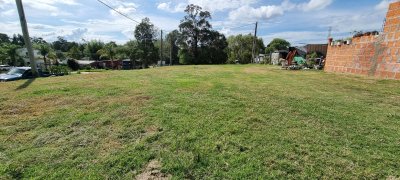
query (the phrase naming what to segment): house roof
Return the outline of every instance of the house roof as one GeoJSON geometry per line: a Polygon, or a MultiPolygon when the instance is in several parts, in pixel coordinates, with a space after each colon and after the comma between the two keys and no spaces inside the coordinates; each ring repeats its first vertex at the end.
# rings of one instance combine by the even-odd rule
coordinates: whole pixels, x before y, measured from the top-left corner
{"type": "Polygon", "coordinates": [[[77,63],[81,65],[89,65],[97,61],[82,60],[76,60],[77,63]]]}

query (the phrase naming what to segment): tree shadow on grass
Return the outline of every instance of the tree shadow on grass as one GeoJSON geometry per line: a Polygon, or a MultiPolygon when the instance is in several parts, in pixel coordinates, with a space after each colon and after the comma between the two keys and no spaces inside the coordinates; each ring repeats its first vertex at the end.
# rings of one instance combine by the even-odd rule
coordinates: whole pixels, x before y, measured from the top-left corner
{"type": "Polygon", "coordinates": [[[31,84],[37,79],[35,78],[31,78],[33,79],[29,79],[22,84],[14,90],[16,90],[16,91],[27,88],[30,84],[31,84]]]}

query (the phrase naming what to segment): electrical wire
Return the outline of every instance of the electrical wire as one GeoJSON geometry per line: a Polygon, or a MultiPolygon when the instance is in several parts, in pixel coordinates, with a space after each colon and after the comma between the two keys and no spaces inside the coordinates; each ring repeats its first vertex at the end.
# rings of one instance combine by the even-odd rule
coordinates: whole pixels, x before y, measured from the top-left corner
{"type": "Polygon", "coordinates": [[[244,24],[246,25],[231,27],[233,26],[229,27],[230,26],[226,27],[222,27],[224,28],[229,29],[236,29],[245,27],[250,26],[255,24],[256,23],[252,23],[248,24],[244,24]]]}
{"type": "Polygon", "coordinates": [[[130,20],[135,22],[136,23],[140,24],[140,22],[139,22],[136,20],[135,20],[127,15],[126,15],[123,13],[117,10],[104,2],[100,0],[96,0],[107,7],[121,15],[130,20]]]}

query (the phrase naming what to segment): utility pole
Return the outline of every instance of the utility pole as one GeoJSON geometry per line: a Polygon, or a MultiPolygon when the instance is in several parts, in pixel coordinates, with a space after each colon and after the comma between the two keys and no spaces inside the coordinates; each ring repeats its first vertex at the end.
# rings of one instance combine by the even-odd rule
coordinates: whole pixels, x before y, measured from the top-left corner
{"type": "Polygon", "coordinates": [[[170,32],[170,66],[172,66],[172,56],[173,44],[172,39],[172,35],[170,32]]]}
{"type": "Polygon", "coordinates": [[[26,19],[23,7],[22,1],[20,0],[16,0],[16,3],[19,15],[20,21],[21,26],[24,39],[30,61],[30,65],[31,67],[33,76],[37,77],[38,75],[38,73],[35,60],[34,57],[34,53],[32,47],[31,41],[29,35],[26,19]]]}
{"type": "Polygon", "coordinates": [[[160,66],[162,66],[163,60],[163,32],[161,29],[161,41],[160,50],[161,48],[160,53],[161,51],[160,60],[160,66]]]}
{"type": "Polygon", "coordinates": [[[256,22],[255,25],[255,29],[253,43],[252,54],[252,58],[251,63],[253,63],[255,58],[255,54],[256,50],[255,49],[257,38],[257,34],[258,22],[256,22]]]}

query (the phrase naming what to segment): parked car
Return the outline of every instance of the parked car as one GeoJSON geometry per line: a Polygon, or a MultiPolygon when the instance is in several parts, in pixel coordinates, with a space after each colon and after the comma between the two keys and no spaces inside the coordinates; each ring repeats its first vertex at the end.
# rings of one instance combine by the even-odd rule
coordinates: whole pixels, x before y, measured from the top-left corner
{"type": "Polygon", "coordinates": [[[9,71],[12,67],[8,65],[0,65],[0,71],[9,71]]]}
{"type": "MultiPolygon", "coordinates": [[[[0,74],[0,81],[3,82],[8,81],[12,81],[22,79],[27,79],[34,78],[33,74],[31,70],[31,67],[15,67],[11,69],[6,73],[4,74],[0,74]]],[[[39,76],[42,76],[42,72],[41,72],[38,68],[39,76]]]]}

